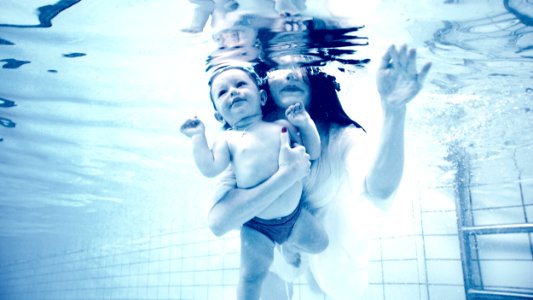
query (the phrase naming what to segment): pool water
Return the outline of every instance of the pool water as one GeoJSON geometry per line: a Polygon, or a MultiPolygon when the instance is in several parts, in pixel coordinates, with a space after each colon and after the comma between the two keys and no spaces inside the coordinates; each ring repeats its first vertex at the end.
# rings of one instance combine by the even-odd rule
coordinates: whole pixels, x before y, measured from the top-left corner
{"type": "MultiPolygon", "coordinates": [[[[202,177],[192,162],[189,141],[178,131],[182,121],[195,114],[204,120],[212,138],[218,127],[208,97],[205,61],[215,46],[210,28],[196,35],[179,31],[189,23],[192,5],[185,0],[69,1],[36,0],[26,1],[3,0],[0,4],[0,217],[0,294],[2,299],[221,299],[216,295],[231,295],[236,273],[236,235],[220,239],[207,232],[205,215],[213,181],[202,177]]],[[[379,101],[375,88],[375,74],[380,58],[390,44],[406,44],[417,49],[419,63],[431,61],[433,65],[422,92],[409,106],[406,134],[406,171],[396,206],[374,233],[373,245],[380,250],[370,260],[380,271],[369,276],[375,299],[464,299],[469,280],[464,278],[464,251],[460,252],[461,205],[468,201],[471,225],[531,223],[533,211],[533,4],[527,0],[426,1],[399,1],[387,0],[346,4],[338,0],[330,2],[331,11],[350,19],[350,24],[366,26],[357,33],[369,38],[368,45],[357,50],[358,57],[371,59],[366,66],[349,73],[332,68],[343,88],[341,96],[347,112],[370,131],[379,130],[379,101]],[[432,273],[450,262],[453,274],[436,278],[432,273]],[[399,245],[413,253],[389,252],[399,245]],[[400,269],[415,275],[401,279],[400,269]],[[439,245],[450,250],[438,253],[439,245]],[[460,196],[466,188],[468,197],[460,196]]],[[[486,287],[533,293],[533,249],[530,233],[519,233],[477,240],[481,249],[484,243],[490,249],[477,251],[478,259],[487,261],[481,272],[486,287]],[[495,270],[502,270],[509,282],[498,282],[495,270]],[[513,247],[503,250],[502,241],[513,247]]],[[[315,298],[302,289],[296,293],[302,300],[315,298]]]]}

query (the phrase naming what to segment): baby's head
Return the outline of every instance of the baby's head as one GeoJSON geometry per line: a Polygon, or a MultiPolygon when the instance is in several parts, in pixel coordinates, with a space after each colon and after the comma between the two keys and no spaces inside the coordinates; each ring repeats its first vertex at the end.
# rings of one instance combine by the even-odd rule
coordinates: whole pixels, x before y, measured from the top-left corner
{"type": "Polygon", "coordinates": [[[258,116],[262,119],[262,106],[266,104],[267,96],[266,92],[261,89],[262,83],[261,79],[251,67],[236,65],[234,66],[225,66],[218,69],[213,73],[209,82],[210,90],[210,97],[213,105],[216,111],[215,116],[218,120],[224,123],[225,128],[234,127],[238,127],[239,123],[250,118],[254,118],[258,116]]]}

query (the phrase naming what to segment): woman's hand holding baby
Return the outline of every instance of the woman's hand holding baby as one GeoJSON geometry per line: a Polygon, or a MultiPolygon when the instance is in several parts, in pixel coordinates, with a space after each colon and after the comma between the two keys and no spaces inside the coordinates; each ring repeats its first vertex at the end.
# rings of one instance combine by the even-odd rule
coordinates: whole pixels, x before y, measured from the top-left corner
{"type": "Polygon", "coordinates": [[[310,156],[306,152],[304,147],[300,145],[291,148],[289,135],[286,129],[287,128],[283,128],[280,139],[281,139],[281,144],[279,158],[279,169],[286,169],[292,174],[295,181],[297,181],[305,177],[309,174],[310,168],[310,156]]]}

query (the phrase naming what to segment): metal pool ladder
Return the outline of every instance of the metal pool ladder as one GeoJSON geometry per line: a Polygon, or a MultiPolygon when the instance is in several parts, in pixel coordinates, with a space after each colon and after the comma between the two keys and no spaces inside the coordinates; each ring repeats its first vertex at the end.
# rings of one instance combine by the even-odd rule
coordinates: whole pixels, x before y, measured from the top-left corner
{"type": "Polygon", "coordinates": [[[493,290],[484,288],[480,262],[478,255],[478,248],[477,237],[484,235],[523,233],[533,233],[533,223],[511,224],[499,225],[477,226],[473,225],[473,213],[469,188],[470,184],[467,169],[468,164],[464,164],[464,160],[457,164],[457,177],[456,179],[458,196],[457,198],[458,230],[460,243],[465,292],[467,300],[512,300],[533,299],[533,293],[525,292],[518,292],[514,290],[492,289],[493,290]]]}

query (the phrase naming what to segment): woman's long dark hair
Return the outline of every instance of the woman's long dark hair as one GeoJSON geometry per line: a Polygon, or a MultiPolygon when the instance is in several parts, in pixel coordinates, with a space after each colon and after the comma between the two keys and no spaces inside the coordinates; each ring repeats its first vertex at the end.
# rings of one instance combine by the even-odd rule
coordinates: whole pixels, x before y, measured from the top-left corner
{"type": "Polygon", "coordinates": [[[338,94],[340,90],[340,86],[337,82],[335,77],[324,72],[320,71],[316,72],[312,71],[307,74],[311,91],[311,99],[309,113],[313,120],[317,123],[321,123],[329,127],[332,124],[336,124],[343,127],[346,126],[353,125],[364,130],[364,128],[354,120],[349,117],[342,107],[338,94]]]}

